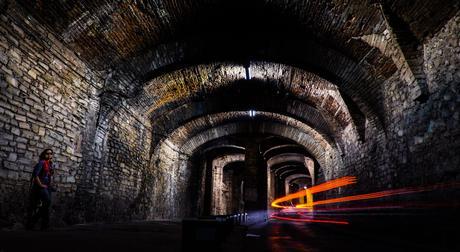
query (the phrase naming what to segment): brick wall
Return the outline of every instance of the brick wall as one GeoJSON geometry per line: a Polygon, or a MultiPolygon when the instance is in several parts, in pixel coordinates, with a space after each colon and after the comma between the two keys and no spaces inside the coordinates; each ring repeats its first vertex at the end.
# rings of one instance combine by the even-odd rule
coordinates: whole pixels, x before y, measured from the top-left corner
{"type": "MultiPolygon", "coordinates": [[[[424,57],[423,67],[427,78],[429,93],[428,100],[420,102],[414,99],[420,95],[420,91],[407,64],[398,65],[398,71],[384,82],[384,122],[385,128],[381,130],[366,125],[366,137],[364,142],[346,141],[344,156],[345,168],[336,175],[356,175],[359,179],[359,190],[368,191],[378,189],[395,188],[430,184],[460,179],[460,159],[458,155],[460,148],[459,127],[460,99],[459,95],[460,79],[460,12],[436,34],[431,38],[427,38],[423,45],[424,57]]],[[[391,47],[393,51],[387,53],[396,58],[402,53],[398,48],[391,47]]]]}
{"type": "Polygon", "coordinates": [[[114,96],[109,92],[103,92],[105,86],[109,84],[105,74],[93,71],[49,32],[47,28],[25,14],[21,8],[11,3],[6,13],[1,15],[0,30],[0,200],[0,225],[8,225],[22,222],[27,204],[29,184],[33,167],[38,160],[38,156],[43,149],[52,148],[55,153],[56,176],[54,181],[59,190],[53,197],[52,216],[54,225],[101,220],[117,220],[133,218],[145,218],[150,208],[146,209],[143,205],[151,205],[144,196],[149,189],[145,185],[149,180],[151,172],[147,172],[150,141],[150,123],[143,118],[120,97],[114,96]]]}
{"type": "Polygon", "coordinates": [[[64,215],[71,203],[81,174],[82,148],[88,136],[86,129],[94,123],[95,115],[99,105],[97,91],[101,86],[101,79],[98,74],[90,70],[75,54],[68,50],[51,34],[34,20],[24,15],[18,7],[11,4],[8,11],[1,15],[0,30],[0,190],[0,219],[9,222],[21,222],[24,212],[32,170],[38,159],[38,155],[46,148],[52,148],[55,154],[56,173],[54,182],[60,190],[55,194],[53,212],[57,222],[61,222],[64,215]]]}

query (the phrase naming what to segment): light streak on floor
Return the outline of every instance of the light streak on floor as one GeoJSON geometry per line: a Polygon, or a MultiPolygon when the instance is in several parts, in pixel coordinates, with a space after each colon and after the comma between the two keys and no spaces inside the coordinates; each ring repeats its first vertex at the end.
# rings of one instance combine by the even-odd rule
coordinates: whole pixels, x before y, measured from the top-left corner
{"type": "MultiPolygon", "coordinates": [[[[340,197],[329,199],[314,201],[312,195],[317,193],[357,183],[356,177],[347,176],[326,182],[298,192],[276,199],[272,202],[271,206],[275,208],[281,208],[280,212],[272,215],[272,218],[280,220],[303,222],[330,223],[341,224],[349,224],[346,220],[329,219],[331,220],[319,219],[317,217],[328,217],[339,216],[334,212],[343,211],[383,210],[388,209],[400,209],[404,206],[376,206],[372,208],[372,206],[358,206],[353,209],[345,209],[340,207],[328,209],[316,210],[318,206],[341,203],[368,200],[400,195],[418,193],[445,189],[460,188],[460,182],[445,183],[426,186],[402,188],[362,194],[340,197]],[[296,204],[295,209],[300,210],[304,208],[305,212],[296,212],[292,206],[280,205],[283,203],[289,202],[300,197],[307,197],[307,204],[296,204]],[[289,212],[292,216],[286,216],[289,212]]],[[[377,215],[380,213],[358,213],[346,213],[341,215],[377,215]]],[[[400,215],[405,213],[399,213],[400,215]]]]}

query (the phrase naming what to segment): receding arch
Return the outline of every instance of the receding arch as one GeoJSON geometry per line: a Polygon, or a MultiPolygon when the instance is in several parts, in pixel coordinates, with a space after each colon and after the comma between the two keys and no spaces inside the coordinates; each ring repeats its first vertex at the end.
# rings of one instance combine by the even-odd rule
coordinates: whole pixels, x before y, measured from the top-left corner
{"type": "MultiPolygon", "coordinates": [[[[204,125],[203,129],[192,136],[182,134],[186,141],[182,140],[180,145],[173,145],[171,140],[165,140],[164,144],[160,144],[155,151],[154,157],[160,160],[152,163],[153,167],[158,177],[169,176],[171,180],[169,184],[173,188],[161,188],[161,190],[173,190],[174,186],[177,182],[172,174],[179,173],[183,170],[187,170],[187,160],[195,149],[209,141],[222,137],[242,133],[258,132],[277,135],[291,139],[303,146],[313,154],[320,165],[325,170],[324,174],[325,178],[333,176],[335,170],[343,167],[340,157],[336,149],[329,145],[323,139],[323,143],[315,141],[313,137],[305,133],[305,129],[299,129],[294,126],[267,121],[269,122],[262,122],[256,126],[246,122],[231,122],[221,125],[213,127],[210,125],[204,125]],[[169,170],[164,170],[167,166],[169,170]],[[159,158],[163,156],[168,158],[159,158]],[[159,174],[165,173],[164,176],[159,174]]],[[[170,197],[167,198],[159,197],[165,195],[156,188],[154,193],[155,201],[159,202],[167,207],[172,207],[177,203],[170,197]]],[[[184,133],[184,131],[178,131],[184,133]]]]}
{"type": "Polygon", "coordinates": [[[212,186],[211,184],[212,189],[211,210],[211,214],[215,215],[219,215],[226,214],[225,209],[226,211],[226,205],[223,199],[223,194],[222,189],[224,189],[223,177],[224,167],[229,164],[235,162],[240,162],[245,160],[245,154],[229,154],[225,155],[215,158],[212,162],[212,186]]]}
{"type": "MultiPolygon", "coordinates": [[[[172,106],[176,106],[198,96],[213,92],[220,87],[226,86],[232,83],[246,79],[245,69],[243,65],[224,63],[215,63],[207,65],[198,65],[190,68],[172,72],[158,77],[149,82],[143,89],[143,91],[139,97],[132,101],[135,105],[141,108],[145,108],[145,114],[158,113],[163,113],[165,109],[169,109],[172,106]],[[190,80],[183,77],[185,75],[192,76],[190,80]]],[[[280,64],[261,62],[255,62],[252,66],[251,70],[253,75],[252,79],[262,80],[272,84],[283,88],[302,100],[306,99],[315,104],[322,112],[325,117],[331,120],[336,120],[342,128],[346,127],[353,119],[350,115],[346,104],[341,97],[337,86],[311,73],[298,68],[280,64]]],[[[361,109],[371,123],[378,125],[378,121],[376,113],[362,104],[356,104],[355,107],[361,109]]]]}

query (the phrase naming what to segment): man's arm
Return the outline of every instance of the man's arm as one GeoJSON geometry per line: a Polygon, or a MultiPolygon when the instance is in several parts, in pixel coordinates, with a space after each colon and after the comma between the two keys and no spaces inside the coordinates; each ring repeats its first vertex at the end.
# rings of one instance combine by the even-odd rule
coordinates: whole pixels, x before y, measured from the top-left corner
{"type": "Polygon", "coordinates": [[[47,186],[43,184],[39,178],[39,175],[41,171],[43,168],[43,163],[41,162],[39,162],[36,166],[33,171],[33,182],[37,185],[43,188],[47,188],[47,186]]]}
{"type": "Polygon", "coordinates": [[[43,188],[47,188],[47,185],[42,184],[38,176],[35,176],[33,182],[34,180],[34,183],[43,188]]]}

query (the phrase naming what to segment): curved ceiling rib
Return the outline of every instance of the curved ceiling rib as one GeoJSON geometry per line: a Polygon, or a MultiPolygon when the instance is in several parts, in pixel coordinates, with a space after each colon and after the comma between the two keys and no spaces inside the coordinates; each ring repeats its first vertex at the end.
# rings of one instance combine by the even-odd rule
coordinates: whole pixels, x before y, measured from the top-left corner
{"type": "MultiPolygon", "coordinates": [[[[165,123],[154,126],[154,134],[158,136],[153,140],[168,136],[168,132],[191,119],[219,110],[219,106],[204,106],[216,104],[233,104],[225,102],[219,103],[218,97],[213,101],[212,97],[221,92],[224,98],[229,87],[238,90],[239,85],[253,86],[252,82],[242,83],[232,87],[236,82],[244,80],[244,68],[238,65],[226,64],[215,64],[213,65],[197,66],[193,68],[175,72],[154,80],[144,87],[144,92],[138,97],[131,101],[132,106],[144,109],[144,113],[151,114],[154,119],[165,119],[165,123]],[[196,102],[195,99],[203,99],[207,102],[196,102]]],[[[254,70],[254,79],[258,79],[255,83],[267,83],[267,88],[272,87],[277,94],[282,90],[300,102],[292,102],[292,97],[289,97],[290,102],[286,103],[284,108],[268,108],[282,112],[288,116],[296,118],[303,118],[319,131],[330,141],[335,141],[339,144],[341,143],[340,132],[351,125],[351,131],[355,138],[359,138],[351,115],[336,86],[310,73],[287,66],[267,63],[265,70],[254,70]],[[270,71],[266,69],[270,69],[275,73],[267,74],[262,73],[270,71]],[[283,71],[289,71],[288,75],[283,71]]],[[[250,108],[251,103],[242,101],[240,108],[250,108]]],[[[233,108],[223,106],[222,110],[230,110],[233,108]]]]}
{"type": "MultiPolygon", "coordinates": [[[[113,83],[109,89],[125,86],[119,90],[139,91],[145,81],[183,67],[216,62],[240,62],[245,65],[250,61],[267,61],[276,62],[309,70],[334,83],[355,103],[371,124],[378,128],[383,123],[385,109],[382,103],[382,84],[397,68],[391,59],[360,39],[364,36],[376,34],[380,35],[392,28],[382,10],[389,10],[414,33],[414,37],[419,43],[438,29],[457,12],[460,7],[455,0],[443,0],[423,1],[417,5],[405,4],[401,1],[365,1],[351,0],[344,4],[340,1],[302,0],[292,2],[265,0],[248,2],[243,0],[225,1],[190,0],[158,1],[59,1],[19,0],[20,4],[45,25],[86,62],[95,69],[108,72],[108,83],[113,83]],[[430,11],[434,6],[439,11],[434,14],[430,11]],[[258,29],[245,29],[249,24],[258,29]]],[[[350,113],[360,125],[365,124],[358,113],[350,113]]],[[[253,64],[249,63],[249,68],[253,68],[253,64]]]]}
{"type": "Polygon", "coordinates": [[[334,162],[338,162],[337,158],[338,152],[323,142],[322,144],[316,141],[306,133],[294,127],[272,122],[263,122],[258,127],[249,125],[246,123],[230,123],[212,128],[210,128],[192,137],[180,147],[180,153],[186,154],[190,155],[197,148],[202,144],[213,139],[229,135],[232,135],[240,133],[245,133],[258,132],[282,136],[297,142],[311,152],[322,167],[330,167],[334,162]]]}
{"type": "Polygon", "coordinates": [[[266,121],[269,122],[277,122],[287,126],[301,130],[310,140],[315,142],[317,148],[331,148],[332,143],[329,142],[315,130],[309,126],[301,122],[285,116],[274,113],[266,112],[257,112],[257,121],[252,120],[246,111],[241,111],[239,112],[235,112],[221,113],[200,117],[185,124],[178,128],[164,140],[177,147],[174,148],[179,149],[185,142],[196,136],[199,133],[208,129],[212,129],[221,125],[238,122],[241,123],[248,123],[257,126],[258,123],[266,121]]]}
{"type": "MultiPolygon", "coordinates": [[[[146,109],[144,114],[153,116],[157,113],[161,113],[168,110],[172,107],[176,107],[186,103],[195,98],[206,98],[221,88],[229,87],[234,83],[239,81],[246,80],[246,70],[243,65],[224,63],[216,63],[207,65],[199,65],[168,73],[152,80],[148,84],[144,86],[143,91],[136,99],[131,100],[131,104],[136,107],[146,109]]],[[[297,99],[302,100],[314,105],[319,110],[329,119],[334,121],[343,128],[347,126],[352,120],[346,105],[341,96],[337,86],[314,74],[300,69],[285,65],[262,62],[258,62],[251,66],[251,79],[257,80],[267,84],[267,87],[276,87],[279,91],[283,91],[297,99]]]]}

